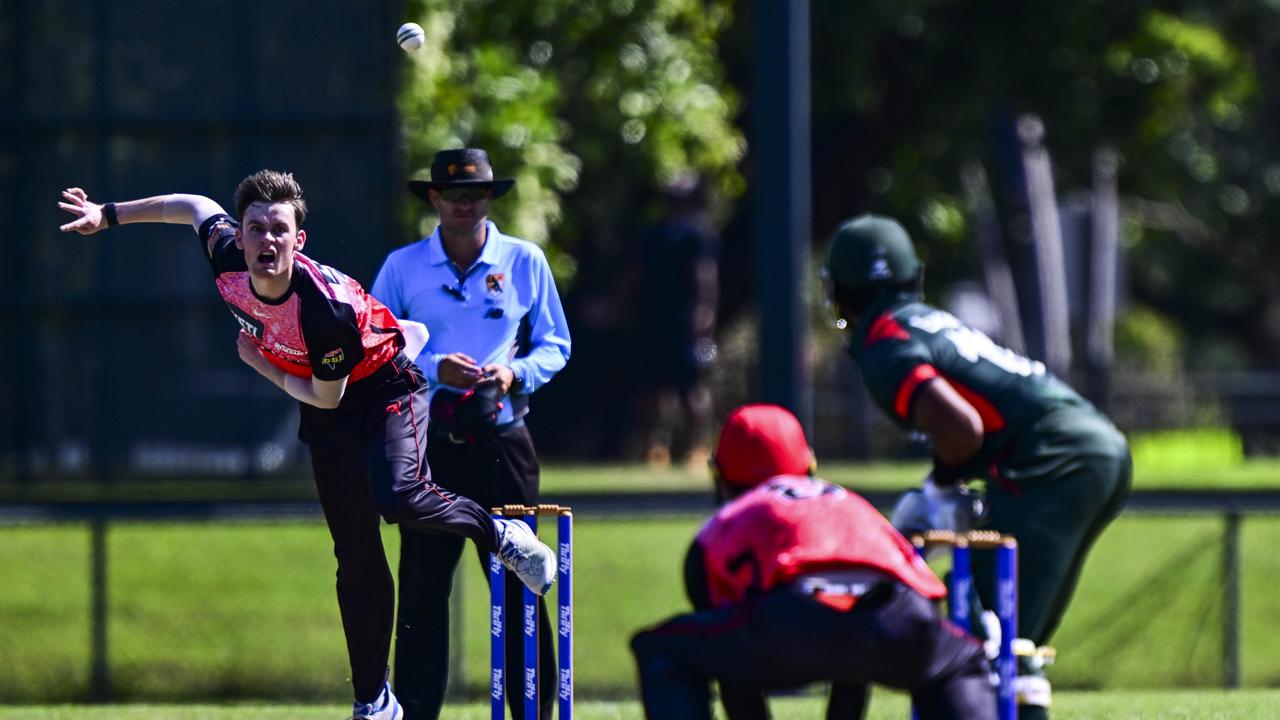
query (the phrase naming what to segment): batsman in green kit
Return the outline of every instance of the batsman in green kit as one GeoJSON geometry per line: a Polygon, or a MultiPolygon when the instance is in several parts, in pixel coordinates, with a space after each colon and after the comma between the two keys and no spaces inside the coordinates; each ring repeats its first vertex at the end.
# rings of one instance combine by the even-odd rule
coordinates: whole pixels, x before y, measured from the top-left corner
{"type": "MultiPolygon", "coordinates": [[[[867,215],[843,223],[832,240],[823,274],[836,313],[852,328],[849,350],[875,403],[904,429],[926,433],[934,447],[934,466],[921,489],[907,492],[893,511],[893,524],[905,533],[930,528],[958,530],[985,529],[1014,535],[1019,543],[1019,634],[1039,647],[1048,642],[1066,610],[1089,547],[1125,504],[1131,483],[1131,459],[1125,438],[1103,414],[1039,363],[1003,347],[946,312],[922,302],[923,267],[905,230],[893,219],[867,215]],[[985,499],[969,493],[963,484],[972,479],[986,480],[985,499]]],[[[1019,718],[1047,718],[1051,689],[1033,656],[1021,658],[1018,682],[1019,718]]],[[[973,554],[975,585],[984,607],[992,607],[995,569],[990,552],[973,554]]]]}

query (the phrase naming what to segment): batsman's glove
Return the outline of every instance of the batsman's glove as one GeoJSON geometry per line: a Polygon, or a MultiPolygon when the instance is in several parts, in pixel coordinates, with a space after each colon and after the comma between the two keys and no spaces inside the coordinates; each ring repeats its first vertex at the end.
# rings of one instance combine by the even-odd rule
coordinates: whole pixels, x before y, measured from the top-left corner
{"type": "Polygon", "coordinates": [[[978,526],[986,517],[986,505],[983,497],[960,484],[938,485],[930,474],[924,479],[921,489],[907,491],[897,502],[891,515],[891,523],[903,534],[919,533],[928,530],[948,530],[956,532],[966,532],[978,526]]]}

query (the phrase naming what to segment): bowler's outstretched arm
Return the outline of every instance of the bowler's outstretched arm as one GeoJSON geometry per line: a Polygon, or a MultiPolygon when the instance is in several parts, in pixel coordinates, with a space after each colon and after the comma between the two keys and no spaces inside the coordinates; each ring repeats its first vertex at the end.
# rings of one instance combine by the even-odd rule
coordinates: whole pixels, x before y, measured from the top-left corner
{"type": "MultiPolygon", "coordinates": [[[[59,207],[73,215],[75,219],[61,226],[60,231],[91,235],[116,224],[149,223],[188,224],[198,233],[209,218],[226,213],[216,201],[201,195],[176,193],[114,203],[100,204],[90,201],[84,189],[73,187],[63,190],[59,207]]],[[[291,376],[268,362],[256,345],[242,335],[238,338],[237,350],[243,361],[296,400],[325,409],[337,408],[345,391],[348,378],[331,381],[291,376]]]]}
{"type": "Polygon", "coordinates": [[[75,232],[85,235],[96,233],[113,224],[148,223],[187,224],[198,232],[205,219],[225,212],[218,203],[207,197],[191,194],[171,194],[115,203],[98,204],[90,201],[83,189],[74,187],[63,190],[59,207],[75,216],[74,220],[59,227],[62,232],[75,232]]]}

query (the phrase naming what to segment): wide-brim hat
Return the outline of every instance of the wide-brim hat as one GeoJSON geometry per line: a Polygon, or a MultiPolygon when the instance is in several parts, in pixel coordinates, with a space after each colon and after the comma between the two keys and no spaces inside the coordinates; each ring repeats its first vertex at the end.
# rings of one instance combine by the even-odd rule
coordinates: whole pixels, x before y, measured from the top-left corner
{"type": "Polygon", "coordinates": [[[435,154],[430,169],[430,180],[412,180],[408,182],[408,190],[417,197],[429,202],[428,190],[434,189],[438,190],[451,187],[486,186],[491,188],[492,197],[496,199],[507,192],[515,183],[515,179],[495,179],[489,156],[485,150],[476,148],[463,148],[439,151],[435,154]]]}

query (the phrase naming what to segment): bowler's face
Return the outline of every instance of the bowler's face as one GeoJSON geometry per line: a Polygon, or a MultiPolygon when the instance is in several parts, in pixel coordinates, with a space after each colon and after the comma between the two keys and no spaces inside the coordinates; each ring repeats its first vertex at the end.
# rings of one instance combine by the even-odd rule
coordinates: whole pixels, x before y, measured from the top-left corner
{"type": "Polygon", "coordinates": [[[251,275],[260,280],[269,280],[290,276],[296,252],[305,245],[305,232],[297,228],[295,209],[290,204],[257,202],[248,206],[241,221],[241,228],[236,244],[243,249],[246,263],[251,275]]]}

